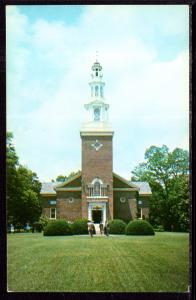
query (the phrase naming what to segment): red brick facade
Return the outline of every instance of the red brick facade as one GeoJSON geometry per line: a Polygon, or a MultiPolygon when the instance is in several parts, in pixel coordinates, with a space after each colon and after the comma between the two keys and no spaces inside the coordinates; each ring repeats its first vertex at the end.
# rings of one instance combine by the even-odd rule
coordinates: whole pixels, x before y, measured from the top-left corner
{"type": "Polygon", "coordinates": [[[108,215],[107,216],[108,219],[113,219],[113,161],[112,152],[113,154],[112,145],[112,141],[113,135],[105,136],[96,136],[90,135],[92,136],[82,136],[82,196],[82,216],[87,219],[88,213],[88,206],[87,202],[88,190],[88,185],[92,183],[93,179],[100,178],[107,187],[107,195],[108,197],[107,210],[108,215]],[[97,139],[102,146],[97,150],[92,146],[97,139]]]}

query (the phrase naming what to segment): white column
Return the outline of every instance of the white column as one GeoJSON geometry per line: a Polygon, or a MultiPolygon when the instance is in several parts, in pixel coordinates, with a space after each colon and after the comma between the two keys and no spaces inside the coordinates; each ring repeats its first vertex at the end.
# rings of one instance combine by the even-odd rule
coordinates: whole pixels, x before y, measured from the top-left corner
{"type": "Polygon", "coordinates": [[[106,217],[106,203],[104,203],[103,208],[103,222],[105,225],[106,217]]]}
{"type": "Polygon", "coordinates": [[[92,205],[88,204],[88,220],[89,220],[93,219],[91,217],[91,206],[92,205]]]}

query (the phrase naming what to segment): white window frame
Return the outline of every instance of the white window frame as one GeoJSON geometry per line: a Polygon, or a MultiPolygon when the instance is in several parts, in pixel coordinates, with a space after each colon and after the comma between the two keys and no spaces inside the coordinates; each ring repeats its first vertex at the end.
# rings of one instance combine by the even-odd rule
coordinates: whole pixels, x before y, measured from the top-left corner
{"type": "Polygon", "coordinates": [[[74,202],[74,198],[72,197],[69,198],[69,203],[73,203],[74,202]]]}
{"type": "Polygon", "coordinates": [[[120,197],[120,201],[121,203],[125,203],[126,201],[126,197],[120,197]]]}
{"type": "Polygon", "coordinates": [[[56,208],[52,207],[50,209],[50,219],[56,219],[56,208]],[[51,218],[52,210],[55,210],[55,217],[53,218],[52,216],[51,218]]]}
{"type": "Polygon", "coordinates": [[[141,206],[140,208],[140,217],[137,219],[142,219],[143,213],[141,206]]]}
{"type": "Polygon", "coordinates": [[[52,205],[56,205],[56,204],[56,200],[49,200],[49,204],[52,205]],[[51,203],[51,202],[55,202],[55,203],[51,203]]]}

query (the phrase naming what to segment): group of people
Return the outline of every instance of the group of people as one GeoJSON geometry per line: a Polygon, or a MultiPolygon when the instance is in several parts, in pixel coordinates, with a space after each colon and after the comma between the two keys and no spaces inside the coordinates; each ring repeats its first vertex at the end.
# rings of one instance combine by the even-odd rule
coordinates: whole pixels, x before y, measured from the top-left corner
{"type": "MultiPolygon", "coordinates": [[[[107,221],[105,222],[105,226],[102,222],[99,224],[100,234],[103,235],[103,233],[107,236],[109,236],[109,225],[107,221]]],[[[90,221],[88,221],[88,231],[90,236],[93,237],[93,235],[95,232],[94,222],[90,221]]]]}

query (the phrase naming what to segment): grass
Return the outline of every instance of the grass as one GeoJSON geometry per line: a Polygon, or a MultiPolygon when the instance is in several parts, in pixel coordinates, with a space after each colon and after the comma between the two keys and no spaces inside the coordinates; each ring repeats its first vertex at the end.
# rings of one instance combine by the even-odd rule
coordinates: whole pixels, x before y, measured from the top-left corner
{"type": "Polygon", "coordinates": [[[51,237],[45,237],[41,234],[37,233],[30,233],[8,234],[8,291],[17,291],[66,292],[183,292],[187,291],[189,274],[188,259],[189,261],[188,244],[188,234],[184,233],[168,233],[157,232],[155,236],[125,236],[95,237],[91,238],[87,236],[51,237]]]}

